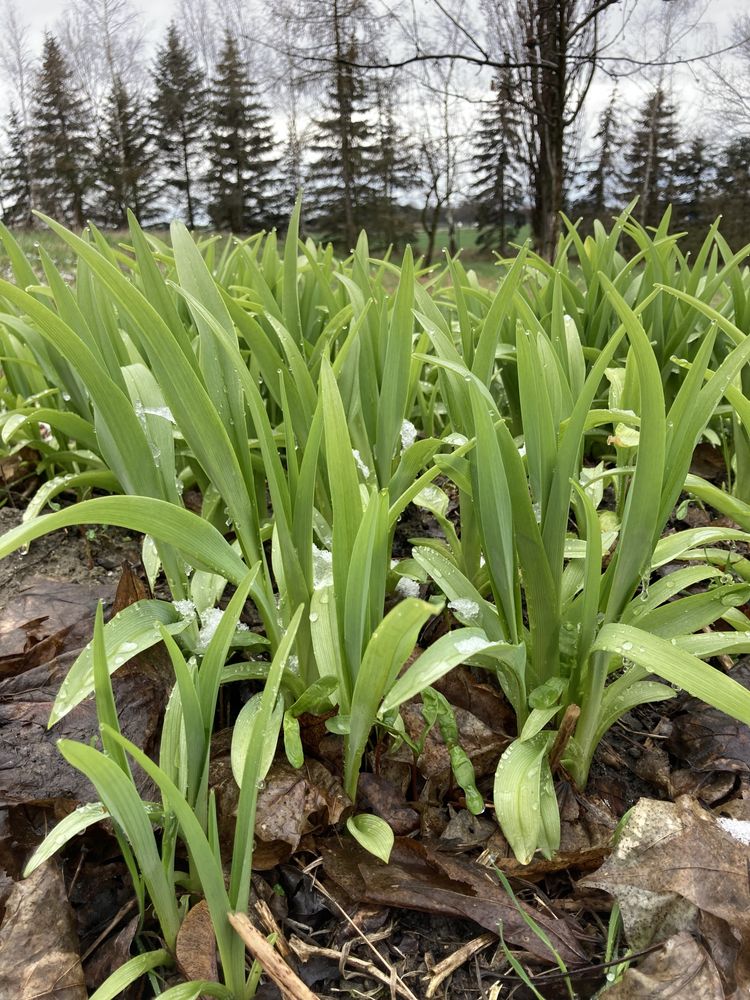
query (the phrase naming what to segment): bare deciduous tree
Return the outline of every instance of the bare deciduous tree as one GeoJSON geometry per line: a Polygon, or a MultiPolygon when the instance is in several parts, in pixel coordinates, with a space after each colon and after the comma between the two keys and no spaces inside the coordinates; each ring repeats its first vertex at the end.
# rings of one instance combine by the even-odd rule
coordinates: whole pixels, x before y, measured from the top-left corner
{"type": "Polygon", "coordinates": [[[99,111],[104,99],[120,81],[128,83],[136,93],[145,82],[144,62],[146,30],[140,11],[130,0],[71,0],[58,24],[57,36],[79,80],[82,91],[93,107],[99,111]]]}
{"type": "Polygon", "coordinates": [[[425,261],[429,265],[434,257],[437,232],[442,218],[446,216],[449,226],[449,250],[454,254],[456,250],[453,223],[453,201],[457,192],[463,131],[458,99],[454,91],[458,67],[457,61],[453,60],[424,67],[423,91],[430,92],[432,99],[421,116],[418,145],[422,179],[422,194],[421,223],[427,238],[425,261]]]}
{"type": "Polygon", "coordinates": [[[34,57],[30,42],[30,28],[21,18],[14,0],[6,0],[0,11],[0,73],[7,83],[12,95],[11,99],[17,106],[23,128],[28,128],[31,96],[34,70],[34,57]]]}
{"type": "Polygon", "coordinates": [[[185,41],[189,44],[201,70],[208,78],[213,74],[221,41],[222,27],[217,18],[214,0],[179,0],[176,17],[185,41]]]}

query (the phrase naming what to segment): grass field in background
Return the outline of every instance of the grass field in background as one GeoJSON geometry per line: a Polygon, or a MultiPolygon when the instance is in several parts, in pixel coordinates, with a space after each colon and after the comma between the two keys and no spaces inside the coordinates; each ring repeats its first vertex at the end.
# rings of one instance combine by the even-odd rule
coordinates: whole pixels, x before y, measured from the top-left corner
{"type": "MultiPolygon", "coordinates": [[[[14,235],[24,252],[33,260],[41,247],[60,270],[71,274],[74,270],[72,250],[54,234],[43,228],[29,230],[14,230],[14,235]]],[[[474,270],[481,284],[486,285],[492,284],[497,278],[496,256],[476,244],[477,231],[474,227],[465,226],[456,230],[458,250],[467,269],[474,270]]],[[[434,264],[441,265],[443,260],[443,251],[448,248],[449,236],[447,227],[441,227],[437,234],[434,264]]],[[[101,230],[112,247],[127,243],[129,238],[126,231],[101,230]]],[[[416,256],[425,253],[428,239],[422,230],[418,229],[412,246],[416,256]]],[[[9,262],[0,248],[0,275],[7,277],[9,273],[9,262]]],[[[168,241],[170,235],[167,228],[152,231],[160,239],[168,241]]],[[[522,230],[514,242],[523,242],[529,235],[522,230]]],[[[393,255],[395,261],[401,260],[401,253],[393,255]]],[[[210,230],[204,230],[203,235],[210,236],[210,230]]]]}

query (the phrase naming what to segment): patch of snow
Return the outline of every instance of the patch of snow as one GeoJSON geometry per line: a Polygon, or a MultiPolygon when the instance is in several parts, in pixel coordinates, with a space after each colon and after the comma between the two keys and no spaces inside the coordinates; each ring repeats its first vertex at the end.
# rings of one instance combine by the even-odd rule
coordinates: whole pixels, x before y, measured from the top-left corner
{"type": "Polygon", "coordinates": [[[732,836],[736,840],[746,845],[750,846],[750,822],[731,818],[721,817],[718,820],[718,825],[732,836]]]}
{"type": "Polygon", "coordinates": [[[189,600],[179,600],[172,603],[181,616],[186,619],[192,620],[196,618],[196,607],[193,601],[189,600]]]}
{"type": "Polygon", "coordinates": [[[473,621],[479,620],[480,606],[474,601],[466,598],[462,598],[449,602],[448,607],[461,617],[473,621]]]}
{"type": "Polygon", "coordinates": [[[460,640],[456,644],[456,650],[463,655],[468,657],[485,649],[490,645],[487,641],[477,636],[460,640]]]}
{"type": "Polygon", "coordinates": [[[402,422],[400,431],[401,445],[401,451],[403,452],[415,442],[417,437],[417,430],[414,424],[405,419],[402,422]]]}
{"type": "Polygon", "coordinates": [[[366,480],[370,475],[370,468],[363,462],[359,450],[353,449],[352,452],[356,464],[360,472],[366,480]]]}
{"type": "Polygon", "coordinates": [[[405,598],[413,597],[414,598],[419,596],[419,585],[417,581],[407,577],[401,577],[396,584],[396,592],[401,596],[405,598]]]}
{"type": "Polygon", "coordinates": [[[333,584],[332,560],[332,553],[327,550],[318,548],[313,542],[313,585],[315,590],[324,588],[333,584]]]}
{"type": "Polygon", "coordinates": [[[214,635],[225,612],[218,608],[211,608],[206,610],[202,613],[201,620],[201,627],[199,631],[198,640],[196,648],[199,651],[205,651],[214,635]]]}

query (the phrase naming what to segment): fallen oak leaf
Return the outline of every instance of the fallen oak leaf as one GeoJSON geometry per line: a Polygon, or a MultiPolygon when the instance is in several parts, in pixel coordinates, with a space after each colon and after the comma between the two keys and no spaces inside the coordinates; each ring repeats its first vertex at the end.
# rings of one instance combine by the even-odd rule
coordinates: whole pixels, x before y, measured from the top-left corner
{"type": "Polygon", "coordinates": [[[605,994],[606,1000],[642,1000],[646,998],[694,997],[703,1000],[725,1000],[725,994],[717,967],[704,947],[687,932],[682,932],[667,939],[658,950],[645,957],[636,968],[628,968],[620,981],[608,989],[605,994]]]}
{"type": "Polygon", "coordinates": [[[7,902],[0,935],[0,996],[15,1000],[32,1000],[43,997],[53,1000],[86,1000],[87,995],[79,953],[79,946],[72,909],[68,901],[62,876],[56,863],[50,860],[27,879],[16,883],[7,902]]]}
{"type": "Polygon", "coordinates": [[[713,815],[685,796],[673,803],[642,799],[636,804],[611,856],[599,871],[581,880],[578,885],[602,889],[615,897],[620,905],[626,937],[631,947],[640,948],[684,931],[700,931],[705,939],[718,942],[710,953],[721,958],[718,970],[729,995],[737,990],[744,996],[750,989],[750,887],[747,874],[750,863],[750,846],[722,828],[713,815]]]}

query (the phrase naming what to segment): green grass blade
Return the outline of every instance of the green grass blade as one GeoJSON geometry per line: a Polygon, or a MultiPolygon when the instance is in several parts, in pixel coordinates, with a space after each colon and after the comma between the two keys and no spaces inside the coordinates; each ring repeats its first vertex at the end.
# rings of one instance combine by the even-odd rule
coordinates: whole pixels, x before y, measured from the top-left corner
{"type": "MultiPolygon", "coordinates": [[[[116,763],[92,747],[69,740],[60,740],[58,746],[65,759],[91,781],[108,811],[124,833],[132,848],[159,920],[167,946],[171,951],[174,947],[180,923],[173,886],[167,880],[159,855],[154,834],[147,813],[131,779],[127,777],[116,763]]],[[[115,730],[102,726],[103,736],[130,749],[131,745],[115,730]]],[[[151,767],[156,768],[141,752],[136,751],[151,767]]]]}

